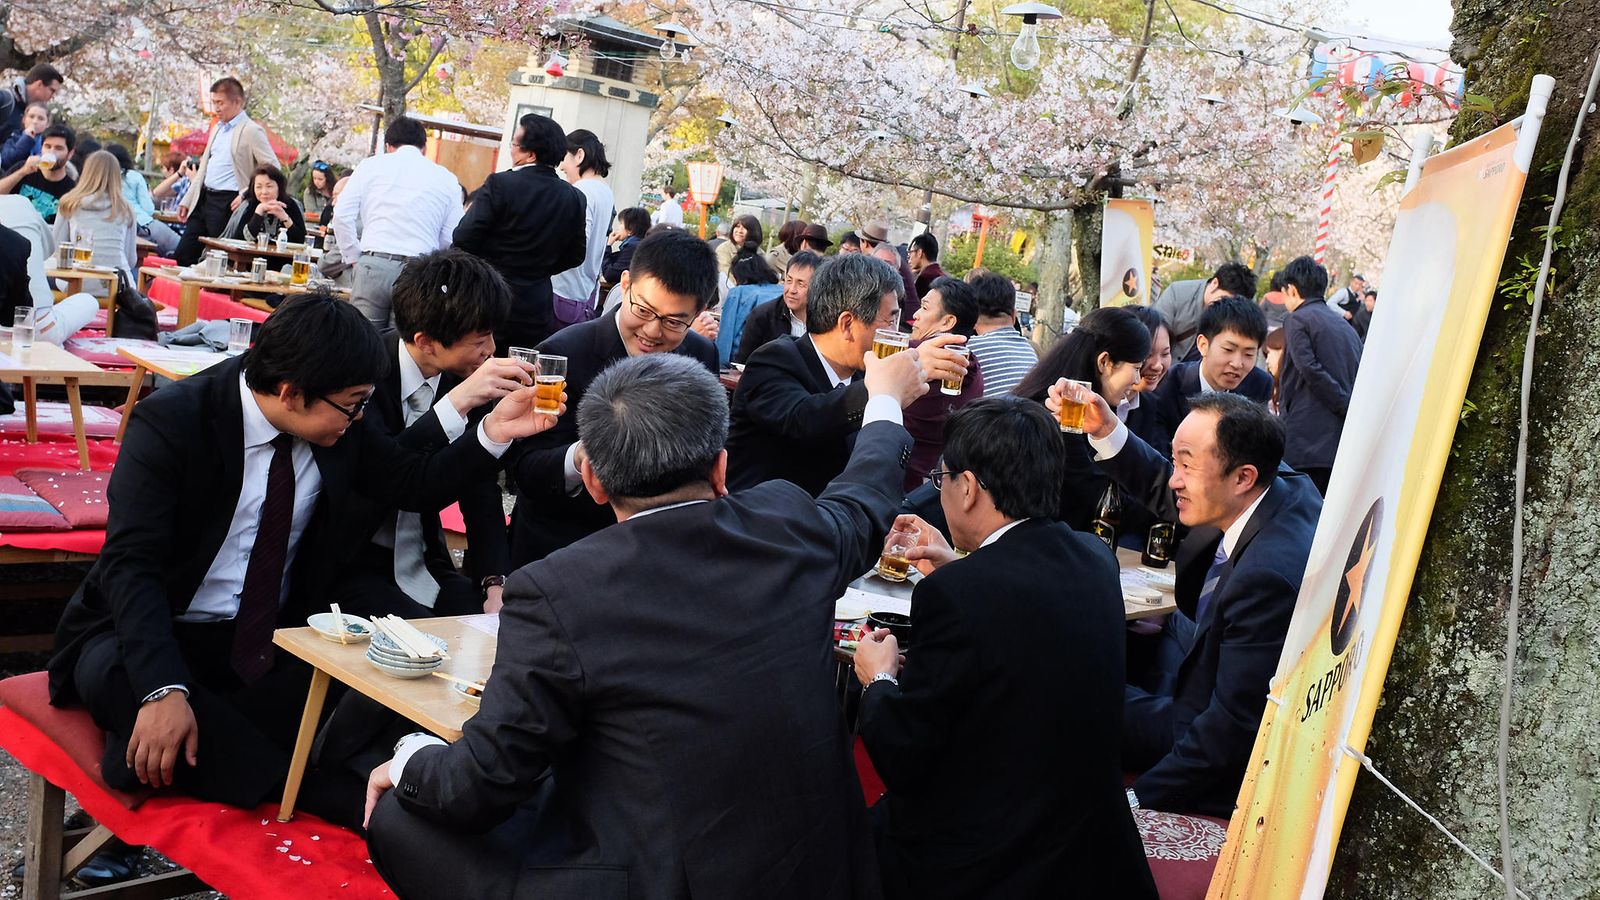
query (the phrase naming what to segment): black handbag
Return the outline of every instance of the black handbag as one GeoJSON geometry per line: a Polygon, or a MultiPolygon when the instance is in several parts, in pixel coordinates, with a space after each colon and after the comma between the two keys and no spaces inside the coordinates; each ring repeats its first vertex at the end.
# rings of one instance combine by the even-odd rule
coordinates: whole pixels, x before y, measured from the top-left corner
{"type": "Polygon", "coordinates": [[[115,299],[115,312],[112,329],[108,332],[109,337],[154,340],[158,334],[157,313],[153,302],[140,293],[132,276],[123,270],[119,275],[118,289],[115,299]]]}

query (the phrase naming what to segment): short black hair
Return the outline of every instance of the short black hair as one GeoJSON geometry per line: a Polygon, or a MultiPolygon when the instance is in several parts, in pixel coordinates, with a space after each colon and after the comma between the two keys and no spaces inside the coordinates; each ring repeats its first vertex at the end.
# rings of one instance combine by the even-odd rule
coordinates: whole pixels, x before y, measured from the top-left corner
{"type": "Polygon", "coordinates": [[[40,138],[41,146],[45,140],[54,137],[64,138],[69,153],[77,146],[77,140],[74,131],[67,125],[58,123],[50,126],[44,131],[40,138]]]}
{"type": "Polygon", "coordinates": [[[936,261],[939,254],[939,244],[937,238],[930,232],[923,232],[912,237],[908,246],[921,250],[926,258],[931,261],[936,261]]]}
{"type": "Polygon", "coordinates": [[[30,68],[24,76],[24,83],[29,84],[41,82],[48,84],[64,82],[64,77],[60,71],[52,65],[47,63],[39,63],[30,68]]]}
{"type": "Polygon", "coordinates": [[[384,137],[384,145],[393,147],[410,146],[425,149],[427,140],[425,128],[420,121],[407,116],[399,116],[390,121],[385,130],[384,137]]]}
{"type": "Polygon", "coordinates": [[[534,155],[536,163],[541,165],[556,166],[561,162],[567,151],[567,135],[553,119],[546,116],[531,113],[522,116],[518,123],[521,129],[521,137],[517,144],[520,149],[534,155]]]}
{"type": "Polygon", "coordinates": [[[985,270],[969,276],[968,284],[972,289],[977,303],[980,316],[987,317],[998,317],[1014,315],[1016,310],[1016,289],[1010,279],[993,272],[985,270]]]}
{"type": "Polygon", "coordinates": [[[1240,295],[1253,298],[1256,293],[1257,277],[1250,268],[1240,263],[1226,263],[1217,269],[1213,276],[1213,280],[1217,281],[1219,288],[1231,295],[1240,295]]]}
{"type": "Polygon", "coordinates": [[[979,312],[979,308],[976,293],[971,286],[956,278],[947,275],[936,278],[929,286],[929,290],[939,292],[942,307],[944,312],[955,317],[956,321],[950,333],[971,337],[973,335],[979,312]]]}
{"type": "Polygon", "coordinates": [[[944,425],[943,468],[952,472],[971,471],[990,495],[998,511],[1012,519],[1056,517],[1065,465],[1065,446],[1056,423],[1042,405],[1018,397],[1001,395],[979,399],[953,412],[944,425]]]}
{"type": "Polygon", "coordinates": [[[637,237],[643,237],[651,225],[649,212],[641,207],[631,207],[624,209],[617,214],[619,222],[628,233],[637,237]]]}
{"type": "Polygon", "coordinates": [[[288,195],[287,181],[285,175],[278,167],[268,164],[262,164],[250,173],[250,183],[247,189],[252,198],[256,200],[254,190],[255,177],[265,175],[277,184],[279,198],[287,203],[292,199],[288,195]]]}
{"type": "Polygon", "coordinates": [[[1135,304],[1130,304],[1124,308],[1133,314],[1146,328],[1152,337],[1152,344],[1157,331],[1164,329],[1171,333],[1170,327],[1162,313],[1152,306],[1143,306],[1135,304]]]}
{"type": "Polygon", "coordinates": [[[1325,299],[1329,282],[1327,270],[1310,256],[1302,256],[1294,259],[1281,270],[1280,277],[1285,285],[1294,285],[1303,300],[1325,299]]]}
{"type": "Polygon", "coordinates": [[[1211,342],[1222,332],[1232,332],[1255,342],[1258,346],[1264,342],[1268,331],[1268,324],[1265,315],[1253,300],[1243,296],[1226,296],[1204,308],[1200,316],[1197,332],[1211,342]]]}
{"type": "Polygon", "coordinates": [[[1281,291],[1284,285],[1282,268],[1274,272],[1269,279],[1269,291],[1276,292],[1281,291]]]}
{"type": "Polygon", "coordinates": [[[762,255],[750,250],[742,250],[730,267],[729,274],[738,285],[769,285],[778,283],[778,276],[762,255]]]}
{"type": "Polygon", "coordinates": [[[354,386],[377,383],[388,371],[393,350],[387,351],[379,334],[356,307],[323,290],[288,296],[259,329],[254,345],[244,355],[245,381],[252,392],[275,395],[284,382],[297,388],[307,399],[325,397],[354,386]]]}
{"type": "Polygon", "coordinates": [[[236,78],[230,76],[218,79],[212,83],[209,89],[209,93],[220,93],[231,98],[243,100],[246,95],[242,83],[236,78]]]}
{"type": "Polygon", "coordinates": [[[1269,485],[1276,475],[1284,451],[1285,433],[1282,422],[1263,405],[1231,392],[1205,392],[1190,401],[1191,414],[1203,412],[1215,413],[1219,417],[1216,428],[1216,450],[1226,475],[1244,465],[1252,465],[1257,469],[1257,485],[1269,485]]]}
{"type": "Polygon", "coordinates": [[[696,297],[696,312],[704,311],[717,299],[719,278],[715,252],[708,243],[682,229],[671,229],[647,236],[635,249],[629,268],[631,281],[647,276],[659,282],[664,290],[674,294],[696,297]]]}
{"type": "Polygon", "coordinates": [[[78,143],[73,148],[73,161],[81,166],[89,156],[101,149],[101,143],[91,136],[79,137],[78,143]]]}
{"type": "Polygon", "coordinates": [[[1152,337],[1142,322],[1126,307],[1099,307],[1084,315],[1075,328],[1052,345],[1012,391],[1015,395],[1043,402],[1051,385],[1061,378],[1088,382],[1097,392],[1102,388],[1097,363],[1099,355],[1104,352],[1116,363],[1143,363],[1150,354],[1152,337]]]}
{"type": "Polygon", "coordinates": [[[511,309],[511,291],[505,280],[492,264],[466,251],[450,248],[414,257],[407,262],[393,285],[393,313],[402,339],[411,344],[417,332],[423,333],[447,347],[469,335],[495,331],[503,325],[511,309]]]}
{"type": "Polygon", "coordinates": [[[611,166],[605,154],[604,145],[594,133],[586,129],[579,129],[566,134],[567,152],[574,153],[581,150],[584,154],[583,161],[580,165],[580,172],[594,172],[603,178],[609,174],[611,166]]]}
{"type": "Polygon", "coordinates": [[[104,149],[117,159],[120,168],[125,172],[134,168],[134,162],[131,154],[127,147],[119,143],[112,143],[105,146],[104,149]]]}
{"type": "Polygon", "coordinates": [[[823,263],[824,256],[808,250],[802,250],[792,255],[787,263],[785,271],[798,268],[808,270],[813,270],[823,263]]]}
{"type": "Polygon", "coordinates": [[[838,245],[841,247],[848,245],[851,246],[861,247],[861,243],[857,234],[853,231],[847,231],[839,238],[838,245]]]}

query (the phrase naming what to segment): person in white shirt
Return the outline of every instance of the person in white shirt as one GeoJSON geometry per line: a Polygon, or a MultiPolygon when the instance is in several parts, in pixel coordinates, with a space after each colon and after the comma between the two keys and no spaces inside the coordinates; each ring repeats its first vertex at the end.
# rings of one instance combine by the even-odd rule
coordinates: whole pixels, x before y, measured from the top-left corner
{"type": "Polygon", "coordinates": [[[391,324],[392,286],[408,258],[448,247],[463,213],[462,187],[452,172],[423,156],[427,136],[421,122],[402,116],[391,121],[385,132],[385,154],[366,159],[357,166],[335,205],[333,224],[341,258],[354,266],[352,302],[379,331],[387,330],[391,324]]]}
{"type": "Polygon", "coordinates": [[[174,255],[178,265],[192,265],[200,258],[203,248],[199,238],[220,236],[234,211],[241,204],[250,184],[250,174],[263,165],[277,166],[278,162],[265,129],[245,113],[246,98],[243,86],[236,78],[226,77],[211,84],[210,95],[217,122],[194,177],[199,189],[190,189],[179,204],[178,215],[185,229],[174,255]]]}
{"type": "Polygon", "coordinates": [[[679,192],[670,184],[662,189],[664,200],[652,218],[652,224],[663,224],[682,228],[684,224],[683,208],[677,197],[679,192]]]}
{"type": "Polygon", "coordinates": [[[567,134],[567,154],[558,168],[565,179],[583,193],[587,201],[585,216],[586,255],[583,263],[551,277],[552,295],[555,318],[562,325],[576,324],[595,317],[598,284],[614,207],[614,194],[605,180],[610,168],[604,146],[593,132],[581,128],[567,134]]]}

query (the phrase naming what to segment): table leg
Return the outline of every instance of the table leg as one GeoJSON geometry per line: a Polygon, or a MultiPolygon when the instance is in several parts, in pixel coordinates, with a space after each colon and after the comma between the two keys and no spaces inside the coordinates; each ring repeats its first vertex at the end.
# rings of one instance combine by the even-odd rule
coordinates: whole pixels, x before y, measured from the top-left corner
{"type": "Polygon", "coordinates": [[[118,277],[114,273],[109,280],[105,307],[107,311],[106,326],[106,337],[114,337],[114,320],[116,313],[116,304],[118,285],[118,277]]]}
{"type": "Polygon", "coordinates": [[[27,443],[32,444],[38,442],[37,417],[37,388],[33,378],[24,376],[23,382],[26,428],[25,435],[27,443]]]}
{"type": "Polygon", "coordinates": [[[330,675],[319,669],[314,669],[303,713],[277,818],[280,823],[292,820],[296,800],[308,762],[317,727],[330,683],[330,675]]]}
{"type": "Polygon", "coordinates": [[[140,393],[147,370],[144,366],[139,365],[134,368],[133,376],[128,395],[123,408],[121,421],[114,441],[120,444],[124,437],[133,409],[139,398],[140,393]]]}
{"type": "Polygon", "coordinates": [[[70,376],[63,379],[73,423],[75,440],[77,448],[81,470],[87,471],[91,468],[87,445],[78,379],[70,376]]]}
{"type": "Polygon", "coordinates": [[[199,294],[201,289],[198,282],[183,281],[181,288],[179,312],[177,326],[181,328],[192,323],[197,320],[198,302],[199,294]]]}

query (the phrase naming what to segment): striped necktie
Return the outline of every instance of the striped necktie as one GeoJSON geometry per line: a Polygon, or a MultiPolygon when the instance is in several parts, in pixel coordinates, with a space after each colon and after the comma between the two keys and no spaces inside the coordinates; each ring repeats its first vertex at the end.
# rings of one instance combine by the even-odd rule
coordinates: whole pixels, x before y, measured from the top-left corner
{"type": "MultiPolygon", "coordinates": [[[[425,538],[420,513],[399,511],[396,518],[394,536],[394,572],[396,585],[409,597],[424,607],[434,608],[440,588],[438,582],[427,568],[424,556],[425,538]]],[[[426,414],[431,407],[433,395],[432,386],[425,380],[406,400],[405,422],[408,427],[426,414]]]]}
{"type": "Polygon", "coordinates": [[[1195,621],[1198,624],[1202,623],[1206,612],[1221,576],[1222,570],[1228,559],[1226,551],[1220,542],[1208,571],[1196,606],[1195,621]]]}

